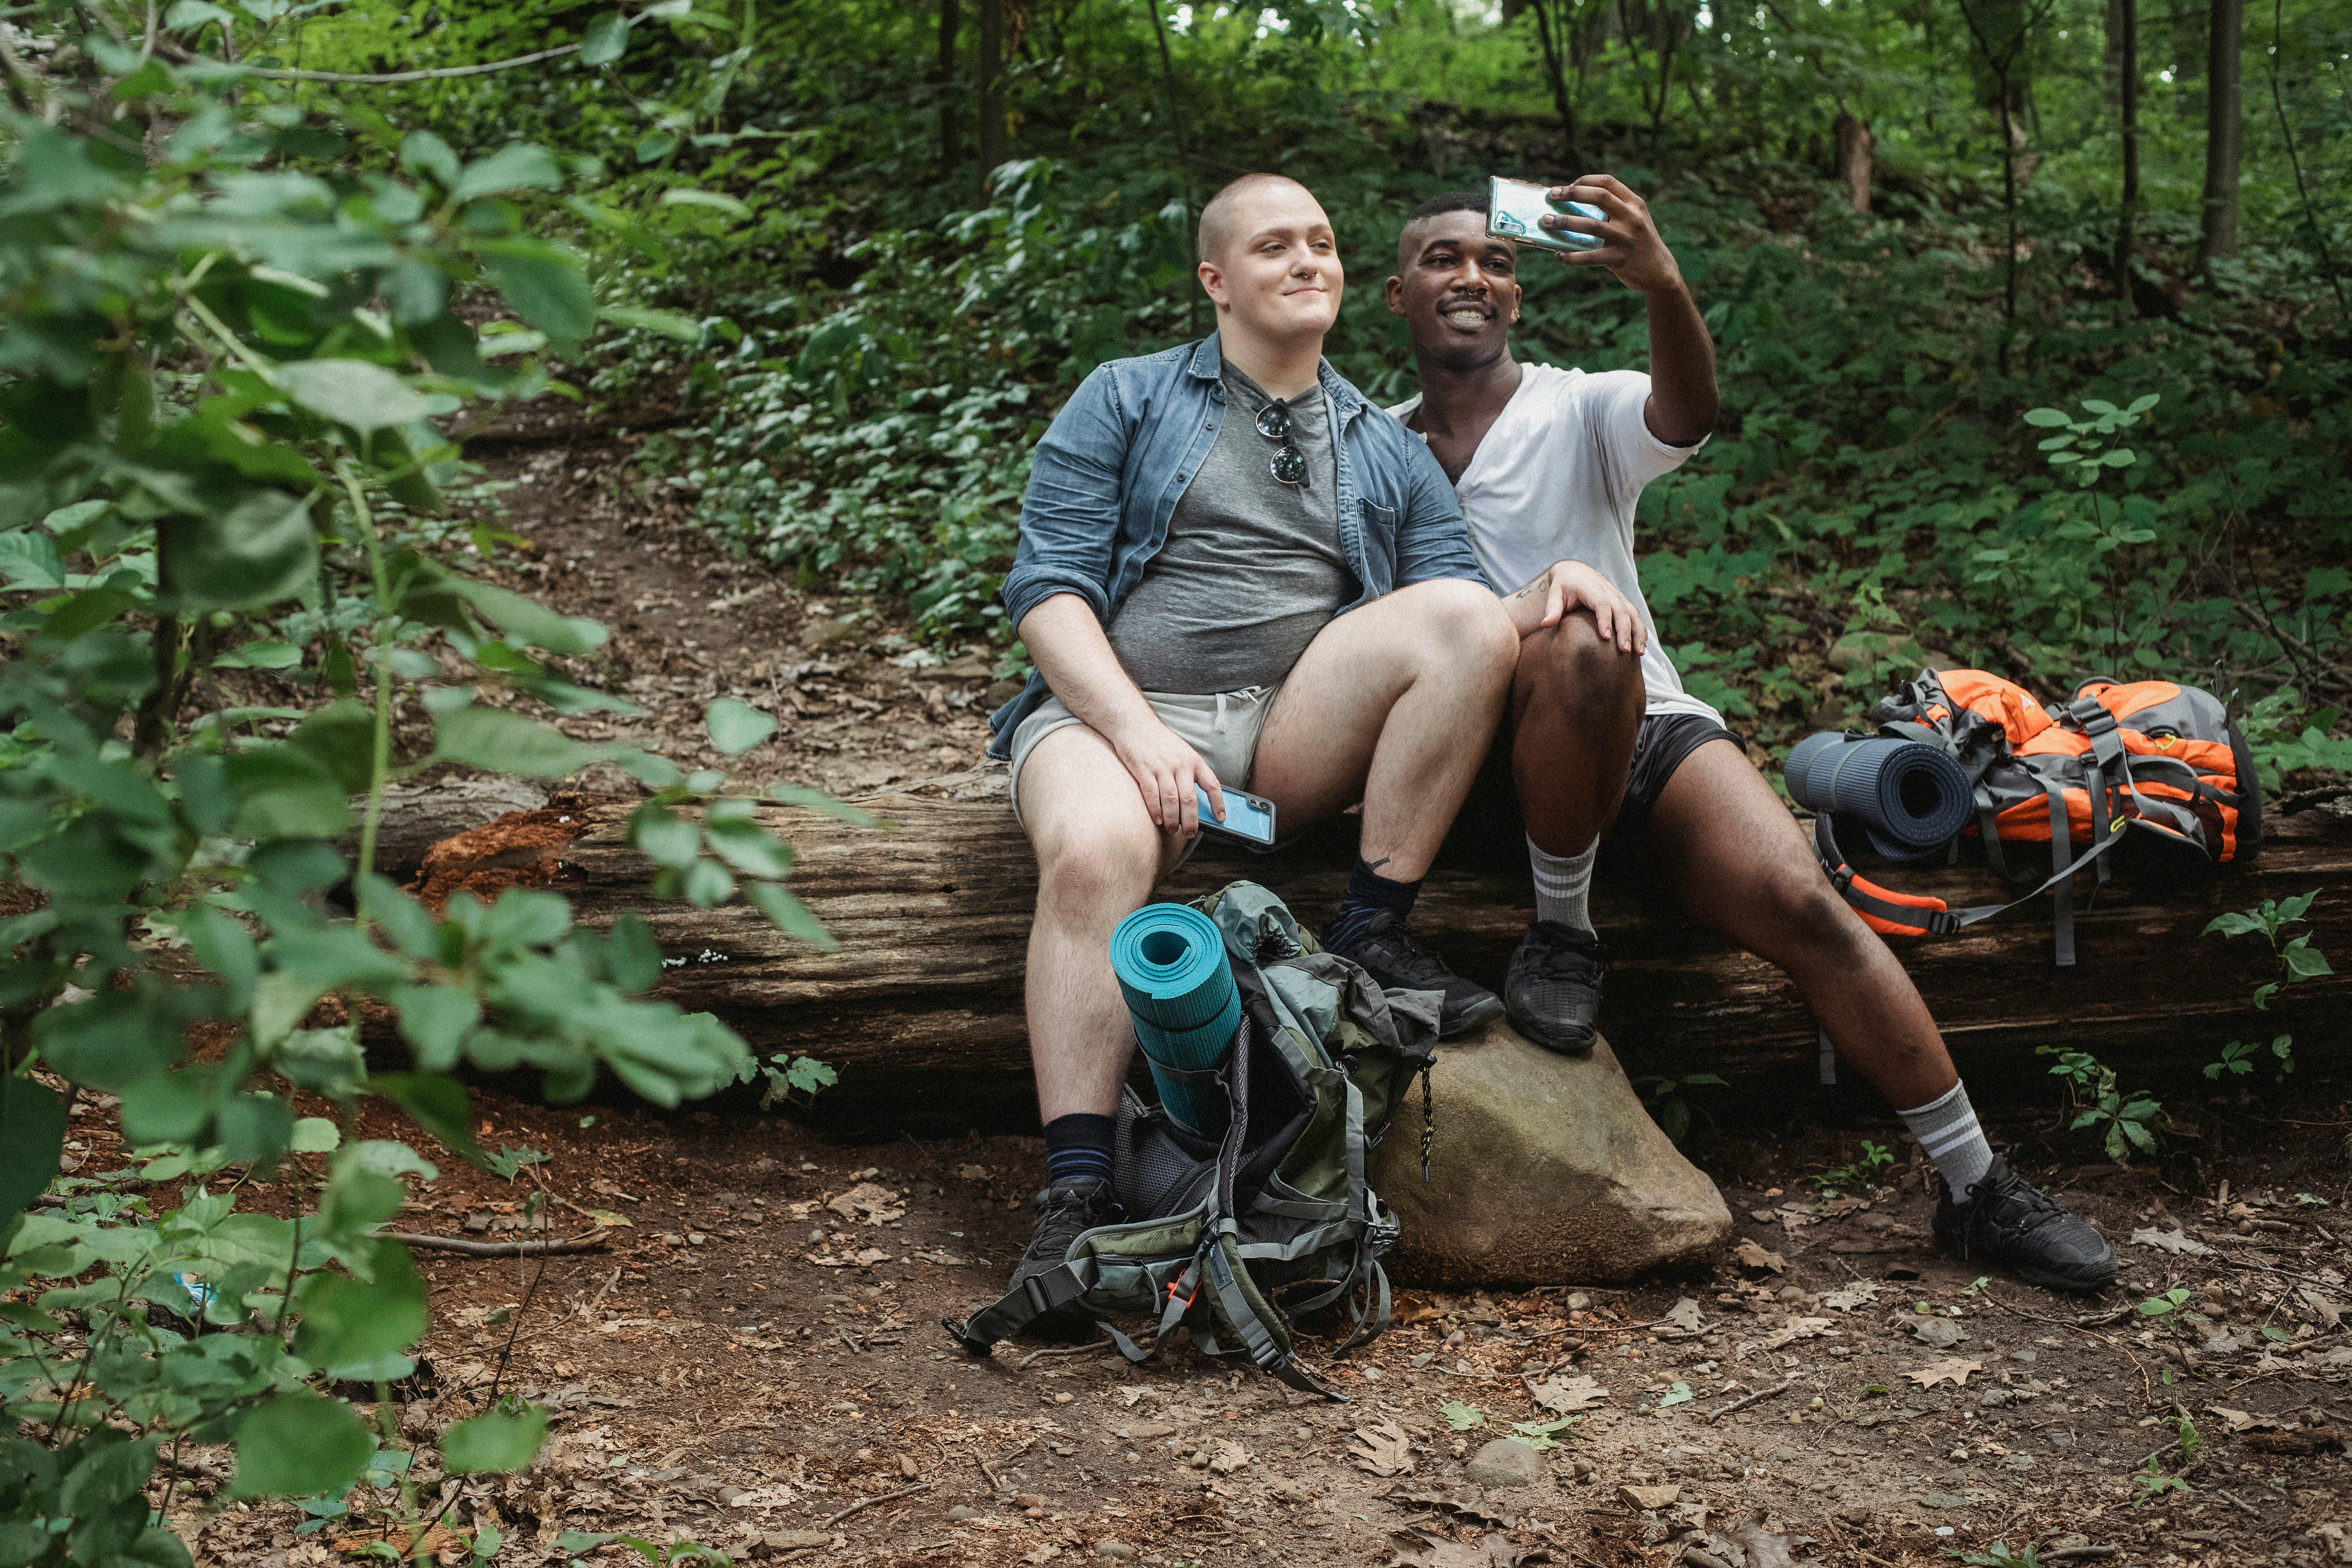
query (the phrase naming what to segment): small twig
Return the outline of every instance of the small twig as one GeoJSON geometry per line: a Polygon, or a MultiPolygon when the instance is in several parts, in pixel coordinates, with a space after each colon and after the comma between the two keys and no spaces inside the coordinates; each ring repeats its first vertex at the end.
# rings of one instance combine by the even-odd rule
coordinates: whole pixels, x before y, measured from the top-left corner
{"type": "Polygon", "coordinates": [[[1073,1346],[1047,1347],[1034,1351],[1014,1365],[1016,1370],[1021,1370],[1042,1359],[1076,1356],[1117,1348],[1113,1342],[1107,1340],[1073,1346]]]}
{"type": "Polygon", "coordinates": [[[2215,1489],[2217,1494],[2233,1505],[2261,1521],[2264,1517],[2258,1509],[2225,1489],[2215,1489]]]}
{"type": "Polygon", "coordinates": [[[379,1238],[396,1240],[414,1248],[446,1251],[475,1257],[498,1258],[545,1257],[593,1253],[607,1250],[606,1232],[600,1232],[591,1237],[566,1240],[488,1241],[412,1233],[377,1232],[379,1238]]]}
{"type": "Polygon", "coordinates": [[[819,1527],[829,1529],[854,1514],[872,1506],[932,1489],[935,1482],[923,1482],[885,1494],[858,1500],[824,1520],[819,1527]]]}
{"type": "MultiPolygon", "coordinates": [[[[575,43],[497,61],[466,66],[383,73],[352,73],[231,66],[244,74],[265,79],[385,85],[483,75],[577,53],[583,46],[575,43]]],[[[184,64],[212,63],[166,41],[160,46],[160,52],[184,64]]]]}
{"type": "MultiPolygon", "coordinates": [[[[975,1461],[997,1491],[1009,1491],[1012,1488],[998,1476],[989,1461],[975,1454],[975,1461]]],[[[994,1462],[1008,1465],[1020,1458],[1034,1447],[1035,1439],[1032,1438],[1012,1452],[994,1462]]]]}
{"type": "Polygon", "coordinates": [[[2078,1329],[2101,1327],[2124,1320],[2137,1309],[2127,1304],[2109,1311],[2067,1319],[2054,1318],[2009,1304],[1992,1294],[1988,1287],[1979,1287],[1977,1293],[2001,1310],[2021,1317],[2053,1325],[2078,1329]]]}
{"type": "Polygon", "coordinates": [[[2042,1562],[2071,1561],[2101,1559],[2116,1555],[2119,1549],[2113,1546],[2086,1545],[2063,1548],[2040,1553],[2042,1562]]]}
{"type": "Polygon", "coordinates": [[[1788,1380],[1780,1384],[1748,1394],[1707,1415],[1706,1418],[1711,1423],[1731,1414],[1788,1391],[1791,1384],[1788,1380]]]}

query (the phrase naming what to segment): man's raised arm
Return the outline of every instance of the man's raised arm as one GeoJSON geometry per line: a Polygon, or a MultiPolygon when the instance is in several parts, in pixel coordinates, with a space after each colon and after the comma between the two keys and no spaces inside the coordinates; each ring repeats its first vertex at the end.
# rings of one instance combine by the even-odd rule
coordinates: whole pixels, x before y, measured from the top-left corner
{"type": "Polygon", "coordinates": [[[1643,199],[1612,175],[1590,175],[1548,193],[1554,201],[1573,200],[1599,207],[1608,216],[1601,222],[1574,215],[1545,216],[1545,227],[1598,237],[1602,242],[1599,248],[1561,254],[1569,266],[1601,266],[1644,296],[1649,327],[1652,392],[1643,411],[1651,434],[1672,446],[1695,446],[1713,430],[1719,410],[1712,336],[1643,199]]]}

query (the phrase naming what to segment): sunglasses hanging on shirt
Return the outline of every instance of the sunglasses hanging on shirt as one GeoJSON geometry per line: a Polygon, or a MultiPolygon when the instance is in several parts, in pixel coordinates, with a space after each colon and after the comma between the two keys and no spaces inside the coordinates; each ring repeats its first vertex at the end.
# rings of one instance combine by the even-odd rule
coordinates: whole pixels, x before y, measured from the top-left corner
{"type": "Polygon", "coordinates": [[[1291,411],[1286,402],[1276,400],[1266,405],[1256,416],[1255,426],[1261,437],[1282,443],[1270,459],[1270,473],[1279,482],[1306,489],[1309,468],[1303,453],[1293,440],[1294,423],[1291,411]]]}

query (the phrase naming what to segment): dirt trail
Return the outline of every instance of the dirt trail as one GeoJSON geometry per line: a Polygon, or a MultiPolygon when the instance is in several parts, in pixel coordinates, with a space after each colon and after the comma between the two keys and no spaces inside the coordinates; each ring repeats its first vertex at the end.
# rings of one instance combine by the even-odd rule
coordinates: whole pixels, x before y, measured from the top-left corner
{"type": "MultiPolygon", "coordinates": [[[[412,1422],[471,1414],[500,1381],[556,1411],[549,1451],[528,1475],[449,1483],[454,1525],[497,1522],[508,1537],[498,1563],[639,1560],[604,1533],[704,1542],[744,1559],[824,1564],[1340,1563],[1729,1568],[1942,1563],[2001,1543],[2047,1563],[2352,1563],[2352,1508],[2341,1434],[2352,1431],[2344,1137],[2352,1109],[2312,1072],[2293,1100],[2222,1096],[2181,1115],[2207,1185],[2185,1192],[2147,1168],[2084,1167],[2045,1107],[1991,1118],[1997,1141],[2120,1244],[2125,1281],[2088,1303],[1991,1279],[1932,1249],[1923,1168],[1894,1123],[1827,1127],[1800,1103],[1749,1118],[1696,1152],[1726,1190],[1746,1246],[1707,1275],[1636,1289],[1399,1295],[1395,1327],[1367,1350],[1335,1363],[1330,1325],[1307,1325],[1307,1358],[1350,1397],[1335,1405],[1216,1366],[1181,1344],[1136,1367],[1103,1349],[1007,1345],[985,1363],[957,1355],[938,1324],[993,1297],[1026,1236],[1043,1155],[1034,1138],[829,1147],[783,1116],[608,1103],[559,1110],[492,1090],[477,1096],[481,1142],[546,1152],[511,1183],[446,1162],[403,1221],[419,1232],[499,1238],[542,1188],[569,1235],[591,1208],[627,1217],[601,1253],[525,1261],[421,1253],[436,1310],[412,1422]],[[1515,1477],[1470,1463],[1486,1443],[1564,1413],[1576,1422],[1515,1477]],[[1864,1133],[1898,1152],[1894,1164],[1822,1188],[1805,1178],[1861,1155],[1864,1133]],[[2184,1307],[2158,1319],[2139,1303],[2179,1287],[2184,1307]]],[[[566,723],[585,739],[661,739],[684,762],[712,696],[741,696],[783,721],[750,771],[847,792],[973,767],[992,672],[976,654],[919,669],[874,607],[804,594],[681,529],[679,506],[627,469],[625,441],[505,447],[514,527],[537,547],[513,584],[615,632],[598,677],[647,709],[644,719],[566,723]]],[[[365,1543],[348,1523],[299,1538],[290,1506],[206,1511],[201,1482],[180,1521],[206,1564],[319,1563],[365,1543]]],[[[92,1120],[81,1158],[113,1152],[92,1120]]]]}

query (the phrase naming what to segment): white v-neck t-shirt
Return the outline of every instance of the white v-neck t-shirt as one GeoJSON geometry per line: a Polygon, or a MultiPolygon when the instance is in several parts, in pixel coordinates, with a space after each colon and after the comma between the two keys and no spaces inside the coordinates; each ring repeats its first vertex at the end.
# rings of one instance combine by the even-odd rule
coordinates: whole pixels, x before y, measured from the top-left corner
{"type": "MultiPolygon", "coordinates": [[[[1490,583],[1505,595],[1517,591],[1558,560],[1573,559],[1595,568],[1638,607],[1649,637],[1642,665],[1646,714],[1694,714],[1722,722],[1719,713],[1685,690],[1640,589],[1634,552],[1635,508],[1643,485],[1678,467],[1698,447],[1678,447],[1656,438],[1643,417],[1652,378],[1635,370],[1593,373],[1527,363],[1518,386],[1483,439],[1455,488],[1473,548],[1490,583]]],[[[1388,411],[1405,421],[1422,404],[1418,395],[1388,411]]]]}

